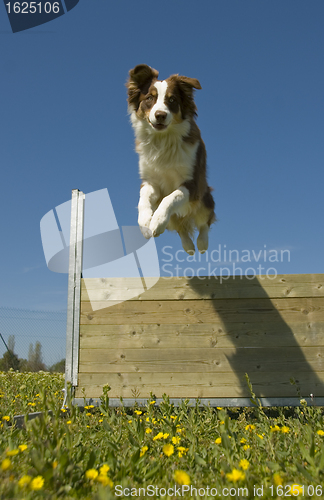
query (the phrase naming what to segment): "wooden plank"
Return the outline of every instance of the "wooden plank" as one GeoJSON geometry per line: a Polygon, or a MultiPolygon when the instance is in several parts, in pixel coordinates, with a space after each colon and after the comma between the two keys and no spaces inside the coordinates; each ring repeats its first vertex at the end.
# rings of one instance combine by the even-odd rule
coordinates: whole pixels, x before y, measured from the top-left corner
{"type": "Polygon", "coordinates": [[[104,308],[105,304],[101,304],[103,308],[93,311],[90,302],[82,302],[80,322],[82,324],[148,324],[155,323],[159,324],[190,323],[211,323],[215,321],[243,323],[250,322],[267,322],[276,321],[280,318],[285,323],[299,322],[303,323],[324,321],[324,300],[320,297],[313,298],[265,299],[230,299],[218,300],[154,301],[126,301],[108,308],[104,308]]]}
{"type": "Polygon", "coordinates": [[[288,347],[295,344],[301,346],[324,346],[324,323],[320,322],[295,323],[291,324],[291,329],[280,320],[269,323],[248,323],[244,324],[215,322],[211,324],[204,323],[194,324],[154,324],[134,325],[130,324],[114,325],[80,325],[80,348],[115,348],[166,348],[171,346],[175,348],[185,348],[190,347],[194,348],[225,347],[274,347],[288,347]]]}
{"type": "MultiPolygon", "coordinates": [[[[171,374],[156,372],[148,374],[136,374],[132,373],[116,374],[79,374],[79,385],[76,389],[75,398],[82,397],[84,388],[86,397],[94,398],[102,396],[102,386],[109,383],[111,390],[108,395],[112,398],[127,397],[132,398],[137,397],[148,398],[152,392],[158,399],[165,393],[172,398],[176,398],[251,397],[245,380],[244,373],[228,373],[213,375],[214,374],[198,373],[171,374]]],[[[299,374],[288,371],[284,371],[279,374],[259,373],[249,375],[256,397],[295,397],[299,395],[296,387],[290,383],[291,376],[296,378],[301,397],[308,397],[311,392],[317,397],[323,396],[324,372],[299,374]]]]}
{"type": "Polygon", "coordinates": [[[79,361],[79,373],[85,372],[92,373],[137,373],[141,372],[146,373],[154,371],[174,373],[207,372],[213,373],[226,372],[270,372],[268,373],[279,372],[283,369],[301,372],[314,371],[324,371],[324,347],[306,347],[302,348],[294,346],[288,349],[268,348],[224,348],[197,349],[193,348],[145,349],[81,349],[79,361]]]}
{"type": "Polygon", "coordinates": [[[225,298],[254,298],[315,297],[324,297],[324,274],[306,274],[304,275],[281,275],[269,277],[265,276],[256,277],[252,279],[231,276],[221,282],[218,277],[169,278],[163,277],[150,289],[143,293],[142,281],[137,278],[103,278],[82,280],[81,301],[89,301],[89,296],[87,290],[91,290],[91,300],[100,302],[114,300],[193,300],[225,298]]]}

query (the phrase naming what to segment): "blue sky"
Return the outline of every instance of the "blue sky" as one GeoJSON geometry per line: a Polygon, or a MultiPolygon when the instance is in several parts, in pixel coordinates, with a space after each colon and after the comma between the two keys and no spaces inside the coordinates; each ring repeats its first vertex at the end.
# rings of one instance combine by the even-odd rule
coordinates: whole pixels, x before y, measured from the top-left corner
{"type": "MultiPolygon", "coordinates": [[[[70,198],[72,189],[78,188],[86,193],[108,187],[119,225],[136,225],[139,188],[140,184],[133,135],[127,114],[125,83],[129,69],[140,63],[146,63],[159,70],[161,80],[175,72],[199,79],[203,89],[196,92],[198,122],[208,153],[209,184],[213,186],[218,222],[212,229],[209,250],[223,248],[258,252],[265,249],[289,250],[291,259],[276,263],[277,273],[323,273],[323,161],[324,153],[323,126],[324,106],[323,91],[324,3],[320,0],[260,0],[189,0],[139,1],[80,0],[79,4],[67,14],[51,22],[13,35],[3,5],[0,18],[1,116],[1,266],[0,306],[57,311],[66,311],[67,277],[47,270],[41,242],[39,224],[44,214],[70,198]]],[[[165,258],[162,247],[171,246],[173,254],[181,248],[179,236],[170,233],[161,235],[156,241],[161,259],[165,258]]]]}

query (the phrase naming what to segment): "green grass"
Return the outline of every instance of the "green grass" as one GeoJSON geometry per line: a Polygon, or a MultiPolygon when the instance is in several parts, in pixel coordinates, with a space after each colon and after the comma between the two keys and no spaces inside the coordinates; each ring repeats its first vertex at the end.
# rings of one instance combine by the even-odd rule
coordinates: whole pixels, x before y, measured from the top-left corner
{"type": "Polygon", "coordinates": [[[108,388],[103,392],[101,408],[85,407],[84,411],[70,405],[62,412],[64,378],[61,374],[8,372],[0,375],[0,499],[65,499],[72,498],[98,500],[132,497],[141,498],[240,498],[323,498],[322,489],[324,474],[324,425],[322,408],[308,407],[305,402],[298,408],[263,409],[256,404],[255,408],[229,409],[190,406],[185,402],[175,408],[165,395],[162,405],[156,406],[153,399],[143,408],[109,408],[108,388]],[[13,416],[43,410],[44,417],[25,422],[25,426],[18,430],[13,424],[13,416]]]}

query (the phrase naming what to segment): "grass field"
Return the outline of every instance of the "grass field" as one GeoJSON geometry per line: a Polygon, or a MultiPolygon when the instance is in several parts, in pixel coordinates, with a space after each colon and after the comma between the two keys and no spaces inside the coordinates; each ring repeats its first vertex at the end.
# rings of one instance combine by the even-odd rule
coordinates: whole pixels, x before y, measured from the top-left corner
{"type": "Polygon", "coordinates": [[[109,387],[105,388],[100,409],[88,405],[82,410],[69,404],[62,410],[64,378],[61,374],[37,373],[0,372],[0,499],[65,499],[72,498],[98,500],[122,498],[256,498],[324,498],[324,425],[322,408],[308,407],[304,401],[300,407],[263,409],[256,404],[255,408],[232,409],[201,407],[189,407],[185,401],[178,407],[174,407],[165,395],[163,403],[157,407],[153,399],[144,407],[109,409],[109,387]],[[44,412],[45,417],[26,421],[24,428],[15,428],[12,417],[36,411],[44,412]]]}

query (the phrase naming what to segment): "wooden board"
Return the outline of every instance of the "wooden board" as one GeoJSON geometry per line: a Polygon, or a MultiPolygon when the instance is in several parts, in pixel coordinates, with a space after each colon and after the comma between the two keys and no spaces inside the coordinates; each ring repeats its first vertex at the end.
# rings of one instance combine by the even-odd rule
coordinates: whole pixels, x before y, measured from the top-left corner
{"type": "Polygon", "coordinates": [[[171,397],[186,398],[250,397],[243,373],[248,373],[257,397],[297,397],[297,387],[291,384],[292,377],[296,380],[302,397],[311,393],[318,397],[324,397],[324,275],[282,275],[274,277],[249,278],[231,277],[221,284],[217,278],[162,278],[149,290],[134,297],[134,293],[143,289],[137,279],[94,279],[82,280],[81,294],[79,376],[75,397],[83,397],[83,388],[87,397],[100,397],[104,383],[111,386],[110,397],[148,397],[152,391],[159,398],[165,393],[171,397]],[[130,295],[131,300],[115,303],[130,295]]]}

